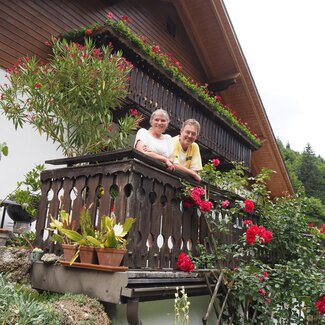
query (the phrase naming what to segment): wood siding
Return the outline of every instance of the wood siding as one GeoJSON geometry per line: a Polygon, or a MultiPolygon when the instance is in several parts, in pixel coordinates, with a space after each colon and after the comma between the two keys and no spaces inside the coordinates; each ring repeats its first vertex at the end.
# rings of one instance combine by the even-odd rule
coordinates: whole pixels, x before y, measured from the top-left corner
{"type": "Polygon", "coordinates": [[[142,0],[133,0],[121,1],[113,5],[108,1],[96,1],[76,0],[68,1],[60,0],[54,1],[48,0],[36,1],[24,0],[10,1],[0,0],[0,66],[7,68],[12,66],[18,58],[27,55],[36,55],[44,60],[51,51],[44,43],[52,34],[56,36],[72,29],[97,22],[104,23],[108,11],[113,11],[114,18],[129,15],[131,22],[131,28],[139,34],[145,35],[150,42],[160,45],[164,51],[173,53],[176,59],[180,61],[184,67],[184,72],[196,80],[201,82],[206,79],[198,59],[175,9],[171,4],[162,1],[142,0]],[[167,19],[172,20],[176,26],[176,35],[174,39],[166,30],[167,19]]]}

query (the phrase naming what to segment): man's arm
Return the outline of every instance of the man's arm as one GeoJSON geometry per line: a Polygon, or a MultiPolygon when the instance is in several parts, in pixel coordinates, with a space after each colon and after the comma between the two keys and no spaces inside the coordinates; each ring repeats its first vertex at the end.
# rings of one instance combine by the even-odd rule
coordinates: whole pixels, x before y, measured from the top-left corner
{"type": "Polygon", "coordinates": [[[176,164],[175,162],[175,169],[187,174],[188,174],[192,177],[197,181],[200,182],[201,180],[201,178],[196,171],[193,170],[179,164],[176,164]]]}

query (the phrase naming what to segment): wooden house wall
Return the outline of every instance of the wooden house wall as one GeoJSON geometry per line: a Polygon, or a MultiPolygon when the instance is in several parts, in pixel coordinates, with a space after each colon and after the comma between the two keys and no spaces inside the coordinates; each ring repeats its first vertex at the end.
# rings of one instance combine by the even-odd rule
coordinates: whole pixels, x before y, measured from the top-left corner
{"type": "Polygon", "coordinates": [[[173,53],[176,59],[180,61],[184,67],[184,72],[189,75],[195,80],[202,82],[206,79],[198,59],[175,9],[170,3],[156,0],[132,0],[116,1],[113,5],[111,1],[61,0],[22,0],[12,1],[0,0],[0,66],[7,68],[13,65],[19,57],[27,55],[36,55],[45,59],[50,51],[43,43],[53,35],[57,35],[68,30],[97,22],[103,23],[106,19],[107,12],[111,10],[116,18],[127,14],[132,22],[130,27],[140,34],[145,35],[152,42],[159,45],[164,51],[173,53]],[[174,39],[166,30],[167,19],[172,20],[176,26],[176,35],[174,39]]]}

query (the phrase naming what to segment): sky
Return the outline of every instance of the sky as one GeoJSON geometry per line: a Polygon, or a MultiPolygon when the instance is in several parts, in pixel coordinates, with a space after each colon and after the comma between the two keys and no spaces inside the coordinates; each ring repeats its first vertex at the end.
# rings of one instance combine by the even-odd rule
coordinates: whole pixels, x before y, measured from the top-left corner
{"type": "Polygon", "coordinates": [[[321,155],[325,160],[325,103],[324,99],[325,87],[325,0],[224,0],[229,15],[266,111],[274,133],[285,145],[289,142],[292,149],[301,153],[309,142],[316,155],[321,155]]]}

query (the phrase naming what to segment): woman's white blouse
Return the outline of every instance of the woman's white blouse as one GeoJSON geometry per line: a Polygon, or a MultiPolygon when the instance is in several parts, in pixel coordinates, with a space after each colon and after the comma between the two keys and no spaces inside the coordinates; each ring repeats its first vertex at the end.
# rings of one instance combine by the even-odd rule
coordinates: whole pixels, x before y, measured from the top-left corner
{"type": "Polygon", "coordinates": [[[147,146],[149,150],[156,153],[168,158],[173,156],[173,143],[172,138],[170,135],[166,134],[162,134],[162,135],[161,139],[158,139],[152,136],[147,129],[143,128],[139,129],[136,135],[134,146],[134,148],[139,140],[140,140],[143,144],[147,146]]]}

